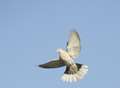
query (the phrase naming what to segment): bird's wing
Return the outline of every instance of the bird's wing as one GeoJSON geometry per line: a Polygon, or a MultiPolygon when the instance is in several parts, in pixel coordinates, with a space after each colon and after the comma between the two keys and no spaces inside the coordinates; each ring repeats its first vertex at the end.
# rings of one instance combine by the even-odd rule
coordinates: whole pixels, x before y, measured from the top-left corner
{"type": "Polygon", "coordinates": [[[72,31],[70,35],[70,37],[67,43],[67,51],[71,57],[75,58],[75,57],[79,56],[80,52],[80,39],[79,35],[76,31],[72,31]]]}
{"type": "Polygon", "coordinates": [[[54,61],[46,62],[48,63],[38,65],[39,67],[46,68],[56,68],[61,67],[65,65],[62,60],[52,60],[54,61]]]}

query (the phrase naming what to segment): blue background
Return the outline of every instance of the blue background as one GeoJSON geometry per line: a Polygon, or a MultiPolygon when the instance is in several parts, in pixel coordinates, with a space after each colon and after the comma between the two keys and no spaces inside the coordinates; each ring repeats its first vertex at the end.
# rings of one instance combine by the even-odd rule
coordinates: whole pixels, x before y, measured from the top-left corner
{"type": "Polygon", "coordinates": [[[120,1],[118,0],[0,0],[0,88],[120,88],[120,1]],[[71,84],[66,84],[61,81],[60,78],[64,71],[64,68],[60,68],[51,70],[42,69],[37,67],[37,65],[48,61],[55,58],[59,55],[55,52],[57,48],[65,48],[68,38],[70,31],[75,28],[79,32],[81,39],[81,44],[82,48],[81,50],[81,54],[77,62],[85,64],[89,66],[89,71],[85,78],[79,82],[71,84]]]}

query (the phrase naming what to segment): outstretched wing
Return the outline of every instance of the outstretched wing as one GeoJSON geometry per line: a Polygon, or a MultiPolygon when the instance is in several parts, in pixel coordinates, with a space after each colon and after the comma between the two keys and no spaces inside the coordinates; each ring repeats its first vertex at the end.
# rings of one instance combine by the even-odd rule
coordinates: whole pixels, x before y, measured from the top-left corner
{"type": "Polygon", "coordinates": [[[75,57],[79,56],[80,52],[80,39],[79,35],[76,31],[72,31],[70,35],[70,37],[67,43],[67,51],[71,57],[75,58],[75,57]]]}
{"type": "Polygon", "coordinates": [[[44,64],[38,65],[39,67],[46,68],[56,68],[61,67],[65,65],[62,60],[55,60],[48,62],[44,64]]]}

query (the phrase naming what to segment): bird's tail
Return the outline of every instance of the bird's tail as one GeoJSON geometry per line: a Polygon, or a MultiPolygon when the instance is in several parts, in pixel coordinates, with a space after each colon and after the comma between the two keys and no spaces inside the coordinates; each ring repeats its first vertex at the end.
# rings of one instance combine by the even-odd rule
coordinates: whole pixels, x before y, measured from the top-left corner
{"type": "Polygon", "coordinates": [[[73,82],[74,81],[75,82],[83,78],[86,74],[88,70],[88,66],[86,65],[76,63],[76,64],[66,67],[66,69],[63,76],[61,78],[63,81],[68,82],[73,82]],[[76,68],[77,68],[77,69],[76,70],[76,68]]]}

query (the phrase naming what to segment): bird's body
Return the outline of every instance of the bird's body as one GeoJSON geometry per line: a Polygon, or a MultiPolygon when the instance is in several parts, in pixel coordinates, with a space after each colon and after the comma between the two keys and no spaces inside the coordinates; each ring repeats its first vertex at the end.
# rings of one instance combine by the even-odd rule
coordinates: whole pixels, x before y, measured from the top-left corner
{"type": "Polygon", "coordinates": [[[71,56],[68,54],[68,52],[63,49],[57,49],[57,51],[59,54],[60,59],[63,61],[66,66],[68,66],[75,63],[71,56]]]}
{"type": "Polygon", "coordinates": [[[79,35],[76,31],[72,31],[68,42],[67,43],[67,48],[66,50],[59,48],[61,49],[57,49],[57,51],[59,55],[59,59],[57,60],[51,61],[47,63],[40,65],[39,66],[39,67],[46,68],[56,68],[64,66],[66,66],[66,69],[63,76],[61,77],[63,81],[67,82],[71,82],[75,81],[75,82],[83,78],[87,72],[88,70],[88,66],[86,65],[75,63],[74,59],[79,55],[80,51],[80,39],[79,35]]]}

